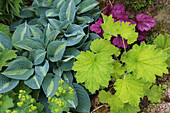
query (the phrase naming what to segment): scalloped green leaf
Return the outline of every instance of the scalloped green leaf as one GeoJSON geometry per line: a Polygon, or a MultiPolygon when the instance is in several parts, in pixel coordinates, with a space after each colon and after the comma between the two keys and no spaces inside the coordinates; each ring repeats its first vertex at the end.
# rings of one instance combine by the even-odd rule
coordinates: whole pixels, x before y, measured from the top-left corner
{"type": "Polygon", "coordinates": [[[12,50],[4,49],[0,51],[0,72],[2,68],[2,67],[6,65],[6,61],[11,60],[14,58],[18,57],[17,56],[16,52],[18,51],[12,50]]]}
{"type": "Polygon", "coordinates": [[[92,93],[93,93],[97,90],[99,90],[100,86],[102,86],[107,87],[109,83],[110,78],[110,74],[113,73],[113,67],[111,63],[113,62],[113,60],[110,54],[104,53],[105,54],[101,53],[95,54],[89,51],[84,52],[83,50],[80,55],[76,57],[77,61],[73,63],[75,64],[74,65],[72,69],[77,72],[75,76],[78,83],[84,83],[85,81],[85,87],[92,93]]]}
{"type": "Polygon", "coordinates": [[[74,21],[76,10],[76,6],[74,0],[67,0],[62,6],[60,11],[59,14],[60,21],[68,20],[69,21],[72,23],[74,21]]]}
{"type": "Polygon", "coordinates": [[[114,85],[116,86],[114,87],[116,91],[115,95],[124,103],[128,103],[128,101],[130,105],[134,106],[138,106],[140,101],[140,98],[144,96],[144,93],[143,88],[144,84],[139,80],[135,79],[134,75],[129,74],[125,76],[124,74],[124,78],[123,80],[121,79],[117,79],[114,85]]]}
{"type": "Polygon", "coordinates": [[[32,67],[33,66],[32,62],[25,58],[20,58],[15,60],[11,62],[9,63],[11,64],[9,64],[7,69],[0,74],[2,74],[10,78],[14,79],[23,80],[27,80],[32,74],[33,76],[34,70],[32,67]]]}
{"type": "MultiPolygon", "coordinates": [[[[164,34],[159,34],[161,35],[158,35],[154,41],[154,45],[155,44],[157,48],[161,48],[162,50],[166,52],[170,55],[170,35],[166,34],[162,35],[164,34]]],[[[168,65],[169,68],[170,66],[170,56],[166,61],[166,62],[168,65]]]]}
{"type": "Polygon", "coordinates": [[[66,43],[64,42],[58,41],[54,41],[50,43],[47,48],[47,58],[50,59],[51,62],[55,62],[59,60],[61,60],[62,57],[65,51],[66,47],[66,43]]]}
{"type": "Polygon", "coordinates": [[[1,98],[2,104],[0,106],[0,112],[3,113],[7,111],[5,110],[9,110],[7,109],[14,107],[13,99],[11,98],[7,95],[3,95],[1,98]]]}
{"type": "Polygon", "coordinates": [[[8,26],[4,24],[0,24],[0,32],[1,32],[7,35],[8,35],[11,39],[12,35],[10,32],[9,26],[8,26]]]}
{"type": "Polygon", "coordinates": [[[11,79],[1,74],[0,75],[0,93],[4,93],[9,91],[16,87],[18,85],[19,81],[17,80],[11,79]]]}
{"type": "Polygon", "coordinates": [[[101,53],[105,52],[111,55],[115,54],[119,54],[120,53],[119,49],[110,43],[110,41],[102,39],[98,39],[94,40],[91,44],[90,49],[95,53],[101,53]]]}
{"type": "Polygon", "coordinates": [[[140,110],[139,106],[133,106],[127,103],[125,105],[124,103],[124,108],[121,110],[119,110],[119,113],[138,113],[140,110]]]}
{"type": "Polygon", "coordinates": [[[12,44],[11,39],[7,36],[9,35],[3,34],[5,33],[0,32],[0,51],[2,49],[6,49],[6,48],[10,50],[12,49],[12,44]]]}
{"type": "Polygon", "coordinates": [[[147,45],[144,43],[143,42],[140,46],[136,45],[133,46],[133,49],[129,50],[127,53],[127,58],[121,60],[124,62],[125,62],[128,73],[129,72],[133,71],[134,75],[138,78],[142,78],[143,80],[151,82],[155,82],[156,76],[155,78],[155,74],[162,77],[163,73],[168,73],[167,66],[167,64],[165,62],[169,56],[167,53],[159,49],[154,49],[157,48],[153,45],[147,45]]]}

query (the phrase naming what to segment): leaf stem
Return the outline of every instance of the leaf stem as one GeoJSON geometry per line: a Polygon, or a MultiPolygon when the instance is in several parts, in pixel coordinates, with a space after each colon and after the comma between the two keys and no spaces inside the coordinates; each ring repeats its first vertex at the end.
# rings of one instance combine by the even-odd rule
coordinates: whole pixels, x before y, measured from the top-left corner
{"type": "Polygon", "coordinates": [[[126,76],[128,73],[127,71],[124,75],[124,77],[123,82],[125,80],[126,76]]]}
{"type": "Polygon", "coordinates": [[[124,50],[126,54],[127,56],[127,54],[124,41],[123,36],[122,38],[124,49],[124,50]]]}

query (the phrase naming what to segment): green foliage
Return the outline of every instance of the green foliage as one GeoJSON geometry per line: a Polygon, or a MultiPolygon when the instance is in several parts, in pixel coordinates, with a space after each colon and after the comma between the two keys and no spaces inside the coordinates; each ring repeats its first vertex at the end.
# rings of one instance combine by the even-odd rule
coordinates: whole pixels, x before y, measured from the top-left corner
{"type": "Polygon", "coordinates": [[[0,3],[0,21],[7,21],[11,23],[14,18],[14,15],[21,17],[20,16],[19,12],[20,14],[20,12],[22,0],[1,0],[0,3]]]}
{"type": "Polygon", "coordinates": [[[104,35],[104,38],[109,40],[111,39],[111,35],[113,35],[117,37],[119,35],[121,35],[124,39],[128,40],[127,43],[129,44],[133,43],[137,40],[138,34],[139,33],[135,32],[135,28],[136,24],[132,25],[130,25],[130,22],[124,22],[126,23],[122,22],[118,21],[119,22],[114,22],[114,18],[113,20],[112,15],[108,16],[108,17],[105,15],[103,15],[104,22],[102,25],[101,23],[102,29],[106,32],[102,35],[104,35]]]}
{"type": "Polygon", "coordinates": [[[1,113],[4,112],[10,108],[14,107],[13,99],[11,98],[7,95],[0,95],[3,97],[0,97],[0,111],[1,113]]]}
{"type": "MultiPolygon", "coordinates": [[[[155,44],[157,48],[161,48],[162,50],[166,52],[170,55],[170,35],[166,34],[162,35],[164,34],[159,34],[161,35],[158,35],[154,41],[154,45],[155,44]]],[[[166,62],[168,65],[169,68],[170,66],[170,56],[166,61],[166,62]]]]}
{"type": "Polygon", "coordinates": [[[149,92],[148,95],[147,95],[149,100],[153,103],[161,102],[160,101],[161,97],[162,99],[163,89],[162,91],[161,86],[158,86],[154,85],[149,92]]]}
{"type": "Polygon", "coordinates": [[[10,32],[9,26],[8,26],[4,24],[0,24],[0,32],[1,32],[7,35],[8,35],[11,39],[12,35],[10,32]]]}
{"type": "Polygon", "coordinates": [[[142,78],[144,80],[151,82],[155,82],[156,77],[155,76],[156,73],[158,76],[162,76],[162,73],[168,73],[167,66],[167,64],[165,62],[169,55],[167,54],[163,51],[159,49],[155,49],[155,46],[153,45],[147,45],[144,43],[143,42],[140,46],[136,45],[133,46],[133,49],[132,49],[126,53],[128,54],[124,53],[127,55],[127,58],[122,58],[122,61],[126,63],[126,67],[128,72],[129,72],[133,71],[134,75],[138,78],[142,78]],[[149,71],[146,71],[147,70],[149,71]]]}
{"type": "Polygon", "coordinates": [[[125,2],[127,5],[131,5],[131,7],[132,7],[136,10],[142,9],[141,8],[149,5],[153,5],[155,3],[151,0],[125,0],[125,2]]]}
{"type": "Polygon", "coordinates": [[[92,51],[93,52],[88,51],[84,52],[80,52],[82,53],[77,57],[76,56],[77,61],[75,62],[73,67],[72,69],[77,72],[75,76],[77,80],[78,83],[82,83],[85,82],[85,87],[92,93],[93,93],[100,88],[100,86],[108,87],[108,82],[111,78],[110,79],[110,74],[113,73],[113,68],[112,63],[113,61],[111,55],[117,52],[118,50],[116,47],[110,44],[111,45],[105,45],[110,42],[109,41],[102,39],[97,39],[93,41],[90,47],[92,51]],[[106,52],[107,48],[110,48],[111,52],[106,52]],[[101,46],[101,42],[103,42],[102,44],[101,46]],[[101,49],[99,48],[104,47],[101,49]],[[95,44],[95,48],[94,46],[95,44]]]}

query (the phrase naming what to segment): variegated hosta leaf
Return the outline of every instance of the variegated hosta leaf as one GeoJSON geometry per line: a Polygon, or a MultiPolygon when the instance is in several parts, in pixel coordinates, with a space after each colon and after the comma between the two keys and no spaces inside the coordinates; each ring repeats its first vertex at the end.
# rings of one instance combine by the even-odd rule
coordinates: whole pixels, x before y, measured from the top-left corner
{"type": "Polygon", "coordinates": [[[60,24],[61,24],[59,20],[55,19],[51,19],[49,18],[48,20],[49,22],[52,26],[53,27],[57,30],[59,30],[59,28],[60,24]]]}
{"type": "Polygon", "coordinates": [[[54,9],[50,9],[45,12],[47,18],[48,17],[55,17],[59,16],[58,12],[54,9]]]}
{"type": "Polygon", "coordinates": [[[64,0],[54,0],[53,3],[53,7],[59,11],[64,3],[66,1],[64,0]]]}
{"type": "Polygon", "coordinates": [[[16,42],[14,45],[15,47],[27,50],[27,51],[31,51],[39,49],[44,49],[43,45],[39,42],[29,38],[21,41],[16,42]]]}
{"type": "Polygon", "coordinates": [[[80,42],[85,35],[85,34],[82,27],[78,25],[74,24],[73,24],[69,25],[69,26],[65,34],[64,34],[66,38],[67,36],[67,39],[63,38],[62,41],[67,42],[67,46],[71,46],[75,45],[80,42]]]}
{"type": "Polygon", "coordinates": [[[102,86],[107,87],[109,83],[110,78],[110,74],[113,73],[113,67],[111,63],[113,62],[111,55],[106,53],[99,53],[95,54],[89,51],[84,52],[82,51],[80,55],[76,57],[77,61],[75,62],[73,67],[72,69],[77,72],[75,76],[78,83],[84,83],[85,81],[85,87],[92,93],[93,93],[101,87],[99,86],[102,86]]]}
{"type": "Polygon", "coordinates": [[[14,79],[23,80],[27,80],[32,74],[33,76],[34,70],[32,67],[33,65],[31,61],[30,61],[26,58],[19,58],[13,61],[8,64],[8,68],[4,71],[0,74],[2,74],[10,78],[14,79]]]}
{"type": "Polygon", "coordinates": [[[51,97],[55,95],[55,92],[58,88],[59,82],[61,79],[58,75],[54,75],[50,73],[48,73],[44,80],[42,84],[42,87],[47,97],[51,97]]]}
{"type": "Polygon", "coordinates": [[[64,72],[62,76],[63,80],[67,82],[67,83],[71,83],[72,85],[73,81],[73,76],[71,72],[72,71],[68,71],[64,72]]]}
{"type": "Polygon", "coordinates": [[[140,98],[144,96],[144,89],[143,91],[144,84],[139,80],[135,79],[135,76],[130,74],[129,74],[125,76],[124,74],[124,78],[123,80],[121,79],[117,79],[114,85],[116,86],[114,87],[116,91],[115,95],[124,103],[128,103],[128,101],[130,105],[131,104],[133,106],[138,106],[140,101],[140,98]]]}
{"type": "Polygon", "coordinates": [[[33,37],[41,37],[42,35],[42,31],[38,28],[32,25],[29,25],[30,35],[33,37]]]}
{"type": "Polygon", "coordinates": [[[12,48],[12,44],[11,39],[7,36],[9,35],[3,34],[5,33],[0,32],[0,51],[2,49],[6,49],[7,48],[9,50],[13,49],[12,48]]]}
{"type": "Polygon", "coordinates": [[[12,43],[14,43],[14,44],[19,41],[25,40],[25,39],[29,38],[30,34],[29,30],[29,26],[26,22],[18,26],[14,33],[13,34],[12,39],[12,43]]]}
{"type": "Polygon", "coordinates": [[[53,69],[53,73],[54,73],[59,76],[62,76],[63,72],[60,68],[61,67],[54,66],[53,69]]]}
{"type": "Polygon", "coordinates": [[[78,14],[81,14],[88,11],[92,9],[98,5],[98,2],[94,0],[85,0],[78,5],[79,10],[78,8],[78,14]]]}
{"type": "Polygon", "coordinates": [[[0,93],[4,93],[9,91],[16,87],[18,85],[19,81],[20,80],[11,79],[1,74],[0,75],[0,93]]]}
{"type": "Polygon", "coordinates": [[[46,76],[48,71],[49,71],[49,64],[48,60],[46,60],[44,65],[42,66],[35,66],[35,73],[38,75],[45,77],[46,76]]]}
{"type": "Polygon", "coordinates": [[[54,41],[50,43],[47,48],[47,55],[48,59],[52,62],[57,62],[55,61],[61,60],[62,57],[64,53],[66,47],[66,43],[64,42],[58,41],[54,41]]]}
{"type": "Polygon", "coordinates": [[[46,51],[39,49],[40,50],[36,50],[29,53],[29,60],[31,60],[32,61],[34,65],[38,65],[42,63],[44,60],[46,55],[46,51]]]}
{"type": "Polygon", "coordinates": [[[134,75],[138,78],[142,78],[143,80],[151,82],[155,82],[156,76],[155,78],[155,74],[162,77],[163,73],[168,73],[167,66],[166,62],[165,64],[166,59],[170,56],[167,53],[159,49],[154,49],[157,48],[153,45],[147,45],[144,43],[143,42],[140,46],[136,45],[133,46],[133,49],[129,50],[127,53],[127,58],[123,59],[122,58],[123,62],[125,62],[128,73],[129,72],[133,71],[134,75]]]}
{"type": "Polygon", "coordinates": [[[45,45],[48,45],[48,43],[55,40],[60,32],[59,30],[53,30],[51,31],[50,31],[48,36],[46,37],[45,41],[45,45]]]}
{"type": "Polygon", "coordinates": [[[67,0],[62,6],[60,12],[59,13],[59,17],[61,21],[67,20],[71,22],[71,24],[74,20],[76,11],[76,6],[74,0],[67,0]]]}
{"type": "Polygon", "coordinates": [[[23,82],[27,85],[27,86],[33,89],[40,89],[42,83],[44,78],[44,77],[45,76],[36,74],[29,79],[23,82]]]}
{"type": "Polygon", "coordinates": [[[12,60],[12,59],[17,57],[16,51],[14,50],[13,50],[4,49],[0,51],[0,72],[2,68],[2,67],[6,65],[6,61],[11,60],[12,60]]]}

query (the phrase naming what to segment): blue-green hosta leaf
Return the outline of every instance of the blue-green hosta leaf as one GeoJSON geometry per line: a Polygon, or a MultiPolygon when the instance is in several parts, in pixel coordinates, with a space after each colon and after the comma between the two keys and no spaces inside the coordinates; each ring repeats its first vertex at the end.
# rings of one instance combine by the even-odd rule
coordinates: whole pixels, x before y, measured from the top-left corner
{"type": "Polygon", "coordinates": [[[56,29],[59,30],[59,27],[61,23],[59,20],[55,19],[51,19],[49,18],[48,20],[51,25],[56,29]]]}
{"type": "Polygon", "coordinates": [[[42,31],[38,28],[32,25],[29,25],[29,29],[32,37],[41,37],[42,35],[42,31]]]}
{"type": "Polygon", "coordinates": [[[29,28],[28,24],[26,22],[18,26],[14,33],[12,37],[12,43],[14,43],[14,44],[19,41],[25,40],[25,39],[29,38],[30,35],[29,28]]]}
{"type": "Polygon", "coordinates": [[[31,51],[39,49],[44,49],[43,45],[39,42],[29,38],[21,41],[16,42],[14,45],[17,49],[18,48],[24,49],[28,51],[31,51]]]}
{"type": "Polygon", "coordinates": [[[168,73],[167,66],[167,64],[165,62],[169,56],[168,54],[160,49],[154,49],[157,48],[153,45],[147,45],[144,43],[143,42],[140,46],[136,45],[133,46],[133,49],[129,50],[127,53],[127,58],[123,59],[122,58],[123,62],[125,62],[128,73],[129,72],[133,71],[134,75],[138,78],[142,78],[143,80],[151,82],[155,82],[156,76],[155,78],[155,74],[162,77],[163,73],[168,73]]]}
{"type": "Polygon", "coordinates": [[[67,0],[62,6],[60,11],[59,14],[60,21],[68,20],[69,21],[72,23],[74,21],[76,10],[76,8],[74,0],[67,0]]]}
{"type": "Polygon", "coordinates": [[[70,24],[71,23],[67,20],[63,20],[65,21],[62,21],[60,27],[59,28],[60,30],[64,30],[67,29],[70,24]]]}
{"type": "Polygon", "coordinates": [[[69,26],[66,33],[64,35],[68,38],[66,39],[63,38],[62,41],[67,42],[67,46],[71,46],[75,45],[80,42],[85,35],[84,31],[83,30],[79,25],[72,24],[70,25],[69,26]]]}
{"type": "Polygon", "coordinates": [[[124,74],[124,78],[123,80],[121,79],[117,79],[114,85],[116,86],[114,87],[116,91],[115,95],[124,103],[130,102],[128,103],[131,104],[133,106],[138,106],[140,101],[140,98],[144,96],[144,92],[143,90],[144,84],[139,80],[135,79],[135,76],[130,74],[129,74],[125,76],[124,74]]]}
{"type": "Polygon", "coordinates": [[[47,97],[51,97],[55,95],[55,92],[58,88],[59,82],[61,79],[58,75],[54,75],[50,73],[48,73],[46,77],[44,79],[42,86],[43,90],[45,93],[47,97]]]}
{"type": "Polygon", "coordinates": [[[0,93],[4,93],[9,91],[16,87],[19,82],[18,80],[12,79],[9,78],[1,74],[0,75],[0,93]]]}
{"type": "Polygon", "coordinates": [[[54,66],[53,69],[53,73],[54,73],[59,76],[62,76],[63,72],[60,68],[61,67],[58,67],[54,66]]]}
{"type": "MultiPolygon", "coordinates": [[[[166,52],[170,55],[170,35],[166,34],[162,35],[164,34],[159,34],[161,35],[158,35],[154,41],[154,45],[155,44],[157,48],[161,48],[162,50],[166,52]]],[[[168,65],[169,68],[170,66],[170,56],[166,61],[166,62],[168,65]]]]}
{"type": "Polygon", "coordinates": [[[78,49],[74,48],[67,48],[63,56],[64,57],[71,56],[69,57],[73,56],[75,57],[79,55],[80,55],[80,51],[78,49]]]}
{"type": "Polygon", "coordinates": [[[3,49],[7,48],[7,49],[11,50],[12,48],[12,44],[11,39],[7,36],[9,35],[3,34],[5,33],[0,32],[0,50],[3,49]]]}
{"type": "Polygon", "coordinates": [[[30,52],[29,55],[29,60],[31,60],[32,61],[34,65],[38,65],[42,63],[44,60],[46,55],[46,51],[39,49],[40,50],[35,50],[30,52]]]}
{"type": "Polygon", "coordinates": [[[59,60],[61,60],[62,57],[66,48],[66,43],[64,42],[58,41],[54,41],[50,43],[47,48],[47,54],[48,60],[49,58],[51,62],[55,62],[59,60]]]}
{"type": "Polygon", "coordinates": [[[6,61],[11,60],[12,60],[12,59],[17,57],[16,51],[12,50],[4,49],[0,51],[0,72],[2,68],[2,67],[6,65],[6,61]]]}
{"type": "Polygon", "coordinates": [[[63,80],[67,81],[67,83],[71,83],[72,85],[73,80],[73,76],[71,72],[72,71],[68,71],[64,72],[62,76],[63,80]]]}
{"type": "Polygon", "coordinates": [[[89,51],[84,52],[82,51],[80,55],[76,57],[77,61],[75,62],[73,67],[72,69],[77,72],[75,76],[77,80],[78,83],[84,83],[85,81],[85,87],[92,93],[93,93],[101,87],[99,86],[107,87],[109,83],[110,78],[110,74],[114,72],[113,69],[113,67],[111,63],[113,62],[113,60],[110,54],[104,53],[99,53],[95,54],[89,51]]]}
{"type": "Polygon", "coordinates": [[[58,12],[54,9],[50,9],[45,12],[46,13],[46,17],[55,17],[59,16],[58,12]]]}
{"type": "Polygon", "coordinates": [[[76,16],[76,20],[80,23],[92,23],[94,20],[92,17],[86,16],[76,16]]]}
{"type": "Polygon", "coordinates": [[[30,18],[35,16],[34,10],[35,12],[34,7],[23,7],[21,11],[20,10],[20,14],[21,18],[30,18]]]}
{"type": "Polygon", "coordinates": [[[51,31],[47,37],[46,36],[45,43],[46,45],[50,42],[55,40],[60,32],[59,30],[55,30],[51,31]]]}
{"type": "Polygon", "coordinates": [[[44,65],[42,66],[35,66],[35,72],[37,75],[41,75],[42,76],[43,74],[44,78],[46,76],[48,71],[49,71],[49,65],[48,60],[46,60],[44,65]]]}
{"type": "Polygon", "coordinates": [[[64,3],[66,1],[64,0],[54,0],[53,3],[53,7],[59,11],[64,3]]]}
{"type": "Polygon", "coordinates": [[[82,113],[89,112],[90,112],[90,109],[91,105],[89,96],[86,90],[81,86],[75,83],[73,83],[73,85],[76,91],[78,100],[78,105],[75,110],[78,112],[84,112],[82,113]]]}
{"type": "Polygon", "coordinates": [[[50,7],[46,7],[42,6],[43,7],[36,7],[35,12],[38,17],[43,16],[45,16],[45,12],[50,9],[50,7]]]}
{"type": "Polygon", "coordinates": [[[48,22],[47,28],[46,26],[45,31],[45,35],[47,38],[54,29],[48,22]]]}
{"type": "Polygon", "coordinates": [[[33,64],[32,63],[32,62],[25,58],[19,58],[15,60],[9,63],[11,64],[8,64],[8,68],[4,71],[0,74],[2,74],[10,78],[14,79],[23,80],[27,80],[32,74],[33,76],[34,70],[35,69],[32,69],[33,64]]]}
{"type": "MultiPolygon", "coordinates": [[[[49,23],[47,18],[45,17],[45,15],[41,15],[40,18],[38,19],[38,22],[40,22],[40,24],[42,24],[44,27],[47,27],[48,23],[49,23]]],[[[38,24],[39,24],[39,23],[38,24]]]]}
{"type": "Polygon", "coordinates": [[[80,0],[74,0],[74,1],[76,5],[80,3],[82,1],[80,0]]]}
{"type": "Polygon", "coordinates": [[[98,2],[94,0],[85,0],[79,4],[78,7],[79,8],[77,13],[80,14],[88,11],[92,9],[98,5],[98,2]]]}
{"type": "Polygon", "coordinates": [[[42,75],[35,74],[35,75],[28,79],[29,80],[24,81],[25,84],[29,87],[33,89],[40,89],[42,83],[44,78],[44,76],[42,75]]]}
{"type": "MultiPolygon", "coordinates": [[[[74,62],[75,62],[75,58],[68,58],[63,60],[62,61],[62,65],[61,63],[60,69],[63,71],[67,71],[71,70],[74,62]]],[[[74,57],[74,56],[73,55],[73,57],[74,57]]]]}

